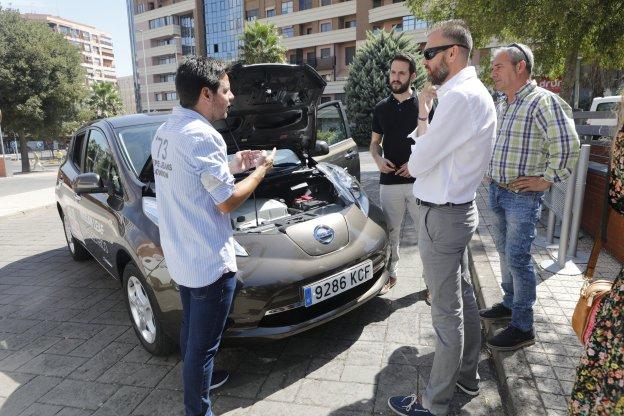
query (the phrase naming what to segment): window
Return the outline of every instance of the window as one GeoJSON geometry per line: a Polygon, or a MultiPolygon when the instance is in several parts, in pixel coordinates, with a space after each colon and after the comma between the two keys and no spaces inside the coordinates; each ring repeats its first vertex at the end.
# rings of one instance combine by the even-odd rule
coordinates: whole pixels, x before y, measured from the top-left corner
{"type": "Polygon", "coordinates": [[[155,94],[156,101],[173,101],[177,100],[177,93],[175,92],[167,92],[163,93],[159,93],[155,94]]]}
{"type": "Polygon", "coordinates": [[[310,27],[306,28],[306,34],[312,34],[312,29],[313,28],[310,27]]]}
{"type": "Polygon", "coordinates": [[[94,58],[93,61],[95,65],[100,66],[101,66],[101,59],[99,58],[94,58]]]}
{"type": "Polygon", "coordinates": [[[412,14],[408,16],[404,16],[402,22],[403,30],[408,31],[406,30],[425,29],[427,28],[427,22],[423,20],[419,20],[415,18],[412,14]]]}
{"type": "Polygon", "coordinates": [[[90,131],[87,145],[85,161],[85,172],[92,172],[99,175],[103,185],[108,188],[112,188],[113,192],[118,195],[122,195],[122,188],[120,178],[114,161],[113,156],[105,136],[101,131],[94,129],[90,131]]]}
{"type": "Polygon", "coordinates": [[[321,105],[323,103],[325,103],[333,100],[331,98],[330,96],[321,96],[320,101],[321,105]]]}
{"type": "Polygon", "coordinates": [[[156,62],[156,66],[157,65],[171,64],[176,62],[175,57],[176,56],[167,56],[165,57],[159,57],[156,62]]]}
{"type": "Polygon", "coordinates": [[[282,35],[287,38],[289,37],[293,37],[294,35],[294,31],[293,26],[289,26],[287,27],[283,27],[282,30],[282,35]]]}
{"type": "Polygon", "coordinates": [[[330,146],[347,139],[345,124],[341,113],[336,105],[330,105],[317,110],[317,140],[321,140],[326,141],[330,146]]]}
{"type": "Polygon", "coordinates": [[[315,52],[307,52],[306,55],[306,63],[311,66],[313,67],[316,66],[316,59],[315,52]]]}
{"type": "Polygon", "coordinates": [[[164,75],[159,75],[159,82],[174,82],[175,80],[175,74],[162,74],[164,75]]]}
{"type": "Polygon", "coordinates": [[[299,11],[304,10],[312,8],[312,0],[299,0],[299,11]]]}
{"type": "Polygon", "coordinates": [[[381,0],[373,0],[373,8],[380,7],[383,5],[383,1],[381,0]]]}
{"type": "Polygon", "coordinates": [[[268,8],[270,9],[266,9],[266,16],[267,18],[276,16],[275,15],[275,9],[273,8],[268,8]]]}
{"type": "Polygon", "coordinates": [[[173,39],[169,38],[171,39],[163,39],[157,40],[156,45],[157,46],[164,46],[173,44],[173,39]]]}
{"type": "Polygon", "coordinates": [[[331,22],[320,23],[320,32],[326,32],[331,31],[331,22]]]}
{"type": "Polygon", "coordinates": [[[75,136],[72,149],[71,160],[75,166],[80,171],[82,156],[84,141],[86,133],[82,132],[75,136]]]}
{"type": "Polygon", "coordinates": [[[352,47],[346,47],[345,50],[345,63],[346,65],[350,65],[354,59],[355,53],[356,48],[354,46],[352,47]]]}
{"type": "Polygon", "coordinates": [[[292,13],[293,11],[293,2],[291,1],[286,1],[281,3],[281,14],[285,14],[292,13]]]}
{"type": "Polygon", "coordinates": [[[145,12],[145,4],[142,3],[137,5],[136,13],[139,14],[145,12]]]}
{"type": "Polygon", "coordinates": [[[393,26],[393,31],[400,32],[404,31],[403,30],[403,23],[399,23],[394,25],[393,26]]]}
{"type": "Polygon", "coordinates": [[[259,15],[259,9],[254,9],[252,10],[247,10],[246,13],[246,20],[249,21],[253,21],[257,19],[259,15]]]}
{"type": "Polygon", "coordinates": [[[320,5],[323,6],[331,5],[331,0],[321,0],[320,5]]]}
{"type": "Polygon", "coordinates": [[[345,28],[355,28],[356,26],[356,20],[350,20],[345,22],[345,28]]]}
{"type": "Polygon", "coordinates": [[[153,19],[149,21],[149,29],[153,29],[170,25],[177,23],[177,21],[176,16],[165,16],[167,17],[156,18],[158,19],[153,19]]]}
{"type": "Polygon", "coordinates": [[[329,48],[322,48],[320,51],[321,58],[329,58],[331,54],[331,49],[329,48]]]}
{"type": "Polygon", "coordinates": [[[219,53],[219,44],[214,44],[213,47],[213,52],[215,53],[219,53]]]}

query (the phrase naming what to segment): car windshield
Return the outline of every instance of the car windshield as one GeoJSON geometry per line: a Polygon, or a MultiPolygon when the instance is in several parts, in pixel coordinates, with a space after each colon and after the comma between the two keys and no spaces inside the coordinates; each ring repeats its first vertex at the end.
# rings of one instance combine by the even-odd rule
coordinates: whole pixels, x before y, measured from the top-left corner
{"type": "MultiPolygon", "coordinates": [[[[137,175],[141,172],[151,154],[151,145],[157,130],[161,124],[155,124],[134,126],[118,129],[117,132],[121,146],[124,151],[126,156],[137,175]]],[[[277,149],[274,166],[287,166],[300,165],[301,162],[297,155],[290,149],[277,149]]],[[[228,160],[232,159],[235,155],[229,154],[228,160]]]]}

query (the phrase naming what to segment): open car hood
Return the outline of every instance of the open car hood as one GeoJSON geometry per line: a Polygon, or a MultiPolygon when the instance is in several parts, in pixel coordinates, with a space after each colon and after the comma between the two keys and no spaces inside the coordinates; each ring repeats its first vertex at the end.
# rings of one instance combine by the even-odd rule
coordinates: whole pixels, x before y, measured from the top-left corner
{"type": "Polygon", "coordinates": [[[279,64],[264,64],[246,65],[236,64],[229,74],[230,84],[235,98],[226,120],[217,121],[213,124],[221,133],[228,146],[228,153],[241,149],[256,149],[289,148],[299,155],[310,154],[315,145],[316,115],[316,107],[326,83],[314,69],[306,64],[301,65],[279,64]]]}

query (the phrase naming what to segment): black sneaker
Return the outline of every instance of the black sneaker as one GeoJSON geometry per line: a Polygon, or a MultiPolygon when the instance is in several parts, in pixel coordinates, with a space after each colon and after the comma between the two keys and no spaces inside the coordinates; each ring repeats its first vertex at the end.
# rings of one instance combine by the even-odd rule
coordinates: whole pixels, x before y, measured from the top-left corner
{"type": "Polygon", "coordinates": [[[479,311],[479,315],[481,319],[488,322],[493,321],[508,320],[512,318],[512,310],[506,307],[501,303],[495,303],[492,307],[488,309],[484,309],[479,311]]]}
{"type": "Polygon", "coordinates": [[[221,386],[226,383],[229,378],[229,374],[227,371],[223,370],[215,370],[212,374],[211,384],[209,390],[212,390],[217,388],[221,386]]]}
{"type": "Polygon", "coordinates": [[[513,351],[523,347],[526,347],[534,344],[535,340],[534,331],[532,330],[525,332],[510,325],[505,328],[496,332],[496,334],[485,344],[491,349],[501,351],[513,351]]]}
{"type": "Polygon", "coordinates": [[[388,399],[388,405],[393,412],[398,415],[405,416],[434,416],[431,412],[423,407],[417,395],[411,395],[409,396],[393,396],[388,399]]]}
{"type": "Polygon", "coordinates": [[[471,388],[465,385],[458,381],[457,380],[456,385],[461,391],[471,396],[475,396],[479,395],[479,387],[475,388],[471,388]]]}

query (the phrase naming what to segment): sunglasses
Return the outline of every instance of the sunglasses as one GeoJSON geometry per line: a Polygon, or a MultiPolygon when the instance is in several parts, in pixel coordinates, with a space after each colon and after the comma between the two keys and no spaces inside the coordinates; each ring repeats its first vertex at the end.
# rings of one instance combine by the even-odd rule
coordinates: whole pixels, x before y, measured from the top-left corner
{"type": "Polygon", "coordinates": [[[427,60],[431,60],[440,52],[448,49],[454,46],[458,46],[466,49],[470,49],[468,47],[462,44],[448,44],[450,45],[446,45],[428,48],[423,51],[423,55],[426,61],[427,60]]]}
{"type": "Polygon", "coordinates": [[[507,46],[515,48],[521,52],[524,57],[525,62],[528,69],[529,69],[531,68],[531,64],[527,54],[525,50],[520,45],[516,43],[513,43],[507,46]]]}

